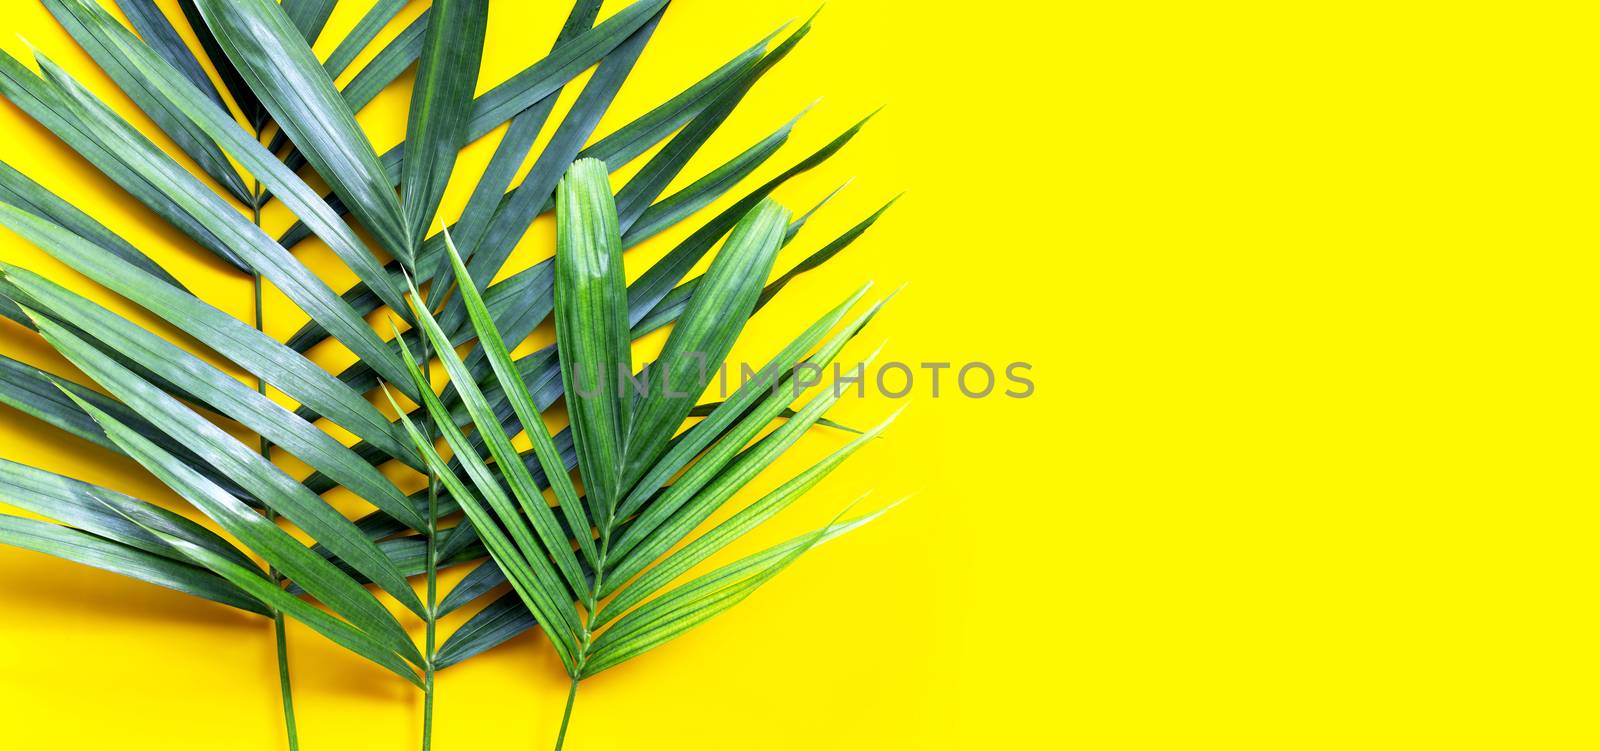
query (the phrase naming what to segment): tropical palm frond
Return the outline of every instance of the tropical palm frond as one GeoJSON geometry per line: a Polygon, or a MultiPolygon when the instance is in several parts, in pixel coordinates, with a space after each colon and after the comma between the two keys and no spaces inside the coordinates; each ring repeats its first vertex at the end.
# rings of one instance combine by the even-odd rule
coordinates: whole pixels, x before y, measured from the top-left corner
{"type": "MultiPolygon", "coordinates": [[[[679,189],[667,192],[759,81],[810,32],[810,19],[779,40],[780,28],[614,132],[596,139],[596,130],[663,19],[669,0],[639,0],[602,19],[599,0],[576,0],[548,55],[474,97],[485,35],[487,0],[436,0],[339,87],[338,83],[407,3],[377,0],[324,61],[310,49],[335,9],[335,0],[179,0],[180,19],[147,0],[114,0],[123,18],[93,0],[41,0],[66,31],[167,140],[160,144],[39,49],[30,64],[0,51],[0,93],[157,217],[254,283],[258,302],[254,326],[209,303],[150,256],[35,180],[0,162],[0,225],[201,346],[177,344],[9,258],[0,258],[0,315],[39,335],[89,380],[81,383],[0,355],[0,402],[142,465],[222,532],[106,488],[0,459],[0,501],[49,521],[0,514],[0,542],[94,566],[279,620],[287,616],[432,693],[432,674],[542,623],[554,624],[574,676],[595,653],[572,602],[596,616],[619,557],[589,532],[599,523],[620,542],[665,486],[661,468],[749,440],[745,428],[783,418],[788,436],[829,422],[819,409],[791,409],[742,389],[724,402],[700,406],[646,369],[651,395],[613,403],[607,432],[589,426],[549,435],[538,417],[573,385],[563,367],[585,328],[562,303],[562,262],[571,252],[504,276],[511,252],[540,215],[555,210],[569,239],[576,215],[557,206],[563,179],[576,159],[589,174],[585,215],[610,222],[591,250],[620,270],[620,253],[692,218],[778,156],[799,117],[679,189]],[[380,153],[354,119],[379,93],[416,67],[404,142],[380,153]],[[268,281],[309,319],[287,342],[263,334],[259,300],[268,281]],[[294,248],[310,236],[321,240],[358,282],[338,291],[295,256],[294,248]],[[469,178],[454,167],[460,150],[505,125],[485,172],[469,178]],[[552,316],[567,330],[558,344],[513,361],[508,350],[552,316]],[[420,650],[367,584],[426,622],[428,645],[420,650]],[[450,179],[475,179],[466,207],[451,223],[436,215],[450,179]],[[305,355],[330,338],[357,357],[354,365],[332,374],[305,355]],[[431,475],[430,488],[407,494],[379,470],[392,460],[431,475]],[[391,420],[368,399],[381,382],[418,406],[391,420]],[[441,614],[470,606],[482,608],[437,650],[433,631],[441,614]],[[347,489],[374,508],[354,521],[337,512],[323,495],[347,489]],[[476,565],[464,582],[436,602],[433,581],[439,568],[476,565]],[[275,198],[296,220],[285,232],[268,234],[260,209],[275,198]],[[366,319],[385,308],[410,326],[391,340],[366,319]],[[451,374],[450,386],[436,394],[419,374],[436,358],[451,374]],[[613,195],[605,174],[650,154],[644,165],[613,195]],[[308,464],[311,474],[296,478],[271,461],[274,447],[308,464]],[[558,114],[556,102],[568,84],[592,69],[570,108],[558,114]],[[521,454],[505,439],[524,431],[543,438],[521,454]],[[316,422],[322,418],[356,436],[348,447],[316,422]],[[672,434],[692,414],[713,427],[672,434]],[[279,516],[313,541],[308,547],[280,527],[279,516]],[[433,436],[453,447],[448,461],[431,450],[433,436]],[[587,481],[585,499],[567,474],[576,467],[587,481]],[[178,24],[190,26],[200,49],[185,45],[178,24]],[[537,155],[533,146],[553,120],[555,129],[537,155]],[[293,403],[285,407],[266,395],[269,385],[293,403]],[[425,597],[408,579],[427,576],[425,597]],[[331,190],[320,194],[304,167],[331,190]],[[515,594],[490,599],[507,582],[515,594]]],[[[632,285],[605,282],[606,350],[620,359],[635,339],[674,323],[668,360],[696,348],[727,352],[744,321],[794,278],[821,265],[856,240],[881,210],[768,283],[775,260],[817,209],[795,220],[769,200],[777,188],[831,158],[860,131],[859,123],[706,221],[632,285]],[[684,279],[727,236],[707,276],[684,279]],[[727,303],[744,312],[726,318],[707,311],[727,303]]],[[[780,369],[801,361],[845,315],[848,304],[830,313],[773,361],[780,369]]],[[[843,522],[740,570],[745,582],[859,522],[843,522]]],[[[638,646],[631,637],[602,653],[612,661],[638,646]]],[[[847,325],[839,346],[860,331],[870,314],[847,325]]],[[[639,532],[642,551],[668,532],[639,532]]]]}
{"type": "Polygon", "coordinates": [[[448,233],[445,239],[460,298],[500,392],[509,403],[520,431],[496,413],[480,383],[416,288],[411,291],[417,322],[439,358],[480,442],[469,441],[407,345],[397,337],[428,418],[439,427],[466,480],[390,395],[413,441],[468,518],[498,568],[498,575],[479,568],[444,600],[452,609],[506,581],[527,612],[520,619],[502,598],[447,641],[439,653],[448,661],[477,653],[523,628],[536,626],[547,636],[576,687],[580,681],[658,646],[736,604],[806,551],[873,518],[831,522],[815,532],[708,573],[662,594],[667,586],[798,499],[894,421],[886,420],[718,525],[667,555],[800,439],[843,394],[838,388],[824,389],[767,436],[757,438],[798,396],[797,364],[826,367],[881,308],[881,300],[830,338],[826,337],[865,292],[865,288],[822,318],[769,363],[766,380],[751,381],[688,430],[679,432],[709,382],[704,374],[719,369],[757,305],[792,218],[780,204],[764,196],[739,218],[685,306],[656,361],[634,374],[629,287],[624,283],[621,218],[604,163],[588,159],[575,162],[558,187],[554,291],[557,358],[571,424],[570,439],[585,493],[580,497],[560,447],[544,426],[537,397],[513,359],[491,312],[448,233]],[[511,441],[517,431],[529,435],[542,476],[536,479],[511,441]],[[541,492],[547,485],[554,493],[554,508],[541,492]]]}

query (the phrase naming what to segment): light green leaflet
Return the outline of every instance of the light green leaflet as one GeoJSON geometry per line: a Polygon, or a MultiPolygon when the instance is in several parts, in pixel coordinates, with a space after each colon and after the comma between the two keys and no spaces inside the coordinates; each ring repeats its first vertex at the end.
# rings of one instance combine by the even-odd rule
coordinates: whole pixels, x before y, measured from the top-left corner
{"type": "MultiPolygon", "coordinates": [[[[840,390],[825,388],[772,434],[748,445],[794,398],[787,375],[773,374],[771,383],[749,383],[675,444],[669,442],[695,403],[675,392],[693,381],[666,371],[647,375],[643,392],[621,392],[610,371],[632,378],[628,306],[616,209],[604,163],[580,159],[558,187],[555,285],[557,344],[577,463],[588,497],[581,510],[553,440],[546,435],[527,384],[512,361],[464,262],[449,248],[457,286],[501,391],[508,395],[521,425],[530,429],[538,463],[552,482],[567,522],[565,531],[519,456],[472,373],[428,310],[417,307],[418,322],[443,358],[445,369],[503,478],[496,477],[476,446],[468,441],[408,351],[406,358],[432,424],[438,425],[473,487],[459,479],[408,417],[401,416],[415,442],[483,537],[488,551],[532,618],[519,618],[502,600],[490,606],[440,652],[451,660],[475,653],[534,623],[545,631],[576,686],[580,680],[661,645],[737,603],[821,541],[859,525],[831,523],[805,537],[723,567],[655,597],[670,583],[789,506],[885,429],[894,417],[871,429],[664,559],[660,559],[802,437],[842,395],[840,390]],[[586,557],[596,534],[591,581],[567,539],[572,531],[586,557]],[[660,484],[705,448],[707,452],[662,493],[660,484]],[[632,489],[640,513],[621,504],[632,489]]],[[[714,261],[665,347],[662,368],[699,347],[715,367],[754,310],[788,226],[788,212],[764,200],[742,218],[714,261]]],[[[848,303],[829,314],[779,356],[800,357],[845,313],[848,303]]],[[[874,306],[820,349],[813,361],[829,362],[879,308],[874,306]]],[[[489,589],[498,579],[490,573],[474,573],[463,585],[468,593],[445,601],[453,607],[489,589]]]]}

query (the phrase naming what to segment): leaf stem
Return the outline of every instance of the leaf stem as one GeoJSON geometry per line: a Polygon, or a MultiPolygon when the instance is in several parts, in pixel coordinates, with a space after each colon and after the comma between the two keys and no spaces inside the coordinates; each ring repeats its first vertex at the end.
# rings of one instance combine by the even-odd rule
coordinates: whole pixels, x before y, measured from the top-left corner
{"type": "Polygon", "coordinates": [[[427,585],[426,656],[423,737],[423,751],[430,751],[431,745],[435,677],[437,606],[437,482],[430,475],[428,499],[428,530],[426,559],[427,571],[427,585]]]}
{"type": "MultiPolygon", "coordinates": [[[[273,613],[276,658],[280,683],[280,694],[283,708],[285,728],[290,751],[298,751],[298,737],[287,651],[285,620],[281,611],[274,608],[273,613]]],[[[264,331],[264,306],[263,279],[258,271],[252,275],[254,304],[254,326],[259,331],[264,331]]],[[[261,203],[262,191],[260,183],[256,181],[253,186],[251,203],[252,221],[257,227],[261,226],[261,203]]],[[[260,453],[266,460],[271,461],[271,442],[263,435],[260,439],[260,453]]],[[[274,584],[281,587],[284,579],[275,567],[269,567],[269,574],[274,584]]],[[[266,383],[263,377],[257,376],[257,389],[260,394],[266,395],[266,383]]],[[[266,518],[275,522],[276,512],[269,508],[265,512],[266,518]]]]}
{"type": "MultiPolygon", "coordinates": [[[[297,729],[288,662],[284,617],[281,611],[274,610],[274,619],[277,659],[280,682],[280,693],[284,712],[285,726],[289,747],[293,751],[298,751],[297,729]]],[[[275,581],[281,581],[281,577],[275,577],[275,581]]]]}
{"type": "MultiPolygon", "coordinates": [[[[426,659],[424,685],[423,751],[431,751],[436,658],[437,604],[437,544],[438,522],[437,504],[439,484],[436,476],[430,473],[428,480],[428,493],[426,569],[426,580],[427,616],[425,625],[426,633],[426,659]]],[[[431,356],[429,339],[424,334],[421,338],[422,356],[422,367],[426,374],[430,367],[431,356]]],[[[434,437],[434,423],[430,418],[423,427],[424,433],[431,441],[434,437]]],[[[416,268],[413,263],[408,270],[412,277],[416,278],[416,268]]],[[[426,304],[417,299],[417,305],[426,304]]]]}
{"type": "Polygon", "coordinates": [[[574,676],[571,681],[569,692],[557,740],[555,747],[555,751],[561,751],[567,731],[574,703],[580,680],[578,676],[574,676]]]}

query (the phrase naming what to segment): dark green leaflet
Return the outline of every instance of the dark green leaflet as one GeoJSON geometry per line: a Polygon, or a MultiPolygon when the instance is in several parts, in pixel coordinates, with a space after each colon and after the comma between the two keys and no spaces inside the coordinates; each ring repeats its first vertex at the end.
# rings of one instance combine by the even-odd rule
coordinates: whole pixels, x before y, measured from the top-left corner
{"type": "MultiPolygon", "coordinates": [[[[459,247],[468,249],[465,256],[471,257],[471,250],[477,247],[501,204],[501,200],[526,158],[555,105],[559,90],[514,117],[451,232],[459,247]]],[[[591,28],[599,10],[600,0],[577,0],[554,44],[556,49],[591,28]]],[[[428,307],[434,310],[447,293],[454,276],[450,263],[437,262],[428,296],[428,307]]],[[[439,235],[431,239],[436,247],[439,235]]]]}
{"type": "Polygon", "coordinates": [[[170,21],[153,0],[116,0],[117,5],[130,20],[139,36],[169,63],[176,68],[220,108],[226,109],[227,105],[196,57],[178,33],[170,21]]]}
{"type": "Polygon", "coordinates": [[[187,291],[180,282],[157,263],[117,235],[86,214],[5,163],[0,161],[0,201],[25,210],[44,218],[103,248],[124,262],[146,272],[179,289],[187,291]]]}
{"type": "Polygon", "coordinates": [[[282,0],[281,7],[292,23],[301,33],[308,44],[316,41],[334,9],[338,0],[282,0]]]}
{"type": "Polygon", "coordinates": [[[639,0],[610,17],[590,31],[575,38],[571,44],[561,46],[547,58],[520,72],[475,100],[469,127],[469,139],[474,140],[481,137],[519,112],[556,91],[577,75],[605,57],[644,27],[657,21],[668,0],[639,0]]]}
{"type": "Polygon", "coordinates": [[[249,269],[243,260],[174,198],[150,182],[149,178],[124,160],[131,155],[116,143],[102,140],[102,136],[115,135],[101,132],[92,126],[91,118],[55,86],[35,75],[8,53],[0,51],[0,93],[19,107],[135,198],[206,249],[241,270],[249,269]]]}
{"type": "Polygon", "coordinates": [[[434,0],[412,93],[406,136],[408,151],[402,163],[401,178],[402,205],[415,254],[437,211],[459,151],[466,141],[468,120],[479,70],[487,24],[488,0],[434,0]]]}
{"type": "Polygon", "coordinates": [[[410,245],[398,200],[376,154],[332,80],[277,3],[270,0],[197,0],[196,4],[219,44],[265,107],[304,156],[384,248],[400,259],[411,259],[410,245]]]}
{"type": "MultiPolygon", "coordinates": [[[[517,190],[496,212],[481,242],[466,251],[471,256],[466,268],[484,285],[497,273],[534,220],[608,108],[654,32],[660,19],[657,14],[602,61],[566,117],[517,190]]],[[[465,309],[456,301],[448,304],[440,321],[447,331],[459,331],[465,320],[465,309]]]]}
{"type": "MultiPolygon", "coordinates": [[[[760,310],[797,277],[820,266],[835,257],[858,239],[896,202],[896,198],[819,250],[809,255],[777,279],[767,285],[757,303],[756,310],[760,310]]],[[[685,282],[674,289],[636,326],[646,332],[655,330],[675,319],[683,310],[700,282],[698,277],[685,282]]]]}
{"type": "Polygon", "coordinates": [[[625,234],[700,148],[736,108],[746,94],[765,73],[787,56],[810,31],[812,23],[808,21],[770,53],[753,62],[725,85],[705,111],[698,115],[653,158],[640,173],[645,177],[630,182],[617,196],[619,222],[625,234]]]}
{"type": "Polygon", "coordinates": [[[207,188],[80,87],[45,58],[40,58],[41,65],[69,91],[78,116],[115,147],[127,166],[184,211],[184,215],[200,223],[211,237],[227,239],[226,245],[249,259],[249,266],[261,272],[305,312],[336,333],[338,339],[358,355],[392,378],[404,372],[393,354],[371,328],[315,275],[257,226],[207,188]]]}
{"type": "Polygon", "coordinates": [[[534,616],[513,591],[503,595],[475,614],[445,641],[438,654],[436,663],[439,670],[459,663],[493,648],[538,625],[534,616]]]}
{"type": "MultiPolygon", "coordinates": [[[[62,391],[70,392],[73,397],[89,402],[168,450],[180,456],[185,463],[203,469],[213,481],[223,485],[236,497],[251,498],[242,489],[224,479],[190,451],[170,439],[161,431],[121,404],[97,392],[4,356],[0,356],[0,402],[49,424],[69,434],[120,454],[121,449],[104,436],[103,430],[69,398],[62,391]]],[[[32,322],[26,315],[20,315],[25,320],[32,322]]]]}
{"type": "MultiPolygon", "coordinates": [[[[379,548],[403,574],[409,577],[424,574],[426,570],[426,536],[408,536],[384,540],[377,543],[379,548]]],[[[464,547],[447,555],[440,554],[438,571],[485,558],[487,553],[483,545],[475,543],[464,547]]],[[[366,578],[347,564],[334,558],[333,563],[358,582],[367,583],[366,578]]],[[[304,589],[292,583],[287,589],[291,594],[304,594],[304,589]]],[[[454,527],[440,529],[441,535],[449,534],[454,527]]]]}
{"type": "Polygon", "coordinates": [[[357,457],[329,434],[294,416],[291,412],[216,367],[90,301],[29,272],[7,268],[7,277],[39,303],[63,318],[74,321],[91,336],[103,341],[116,341],[124,354],[207,404],[220,413],[234,419],[330,476],[365,500],[409,524],[420,525],[423,519],[416,515],[404,495],[370,465],[357,457]]]}
{"type": "Polygon", "coordinates": [[[668,254],[663,261],[650,269],[629,288],[630,309],[642,309],[646,313],[653,309],[705,254],[714,242],[758,203],[784,182],[821,164],[845,146],[871,118],[870,114],[819,150],[782,174],[774,178],[728,209],[668,254]]]}
{"type": "Polygon", "coordinates": [[[133,36],[98,5],[92,6],[81,0],[42,0],[49,10],[74,39],[133,101],[191,158],[237,200],[248,204],[252,199],[243,180],[215,143],[167,103],[150,91],[148,87],[128,70],[125,63],[101,32],[107,20],[128,37],[133,36]]]}
{"type": "Polygon", "coordinates": [[[158,529],[167,534],[209,549],[246,567],[254,565],[247,556],[215,534],[187,519],[157,506],[121,493],[32,467],[0,459],[0,500],[13,506],[112,541],[164,557],[182,561],[188,560],[145,528],[158,529]],[[129,518],[140,519],[140,524],[130,523],[129,518]]]}
{"type": "Polygon", "coordinates": [[[464,577],[439,604],[439,610],[441,617],[467,604],[507,583],[504,573],[490,560],[480,564],[464,577]]]}
{"type": "Polygon", "coordinates": [[[268,114],[256,95],[246,83],[218,43],[193,0],[178,0],[179,7],[188,22],[208,60],[212,63],[234,103],[254,130],[259,133],[268,121],[268,114]]]}
{"type": "Polygon", "coordinates": [[[266,607],[239,588],[200,568],[66,527],[0,513],[0,543],[38,552],[109,571],[261,615],[269,614],[266,607]]]}
{"type": "Polygon", "coordinates": [[[353,30],[341,41],[323,64],[331,77],[338,78],[355,58],[371,43],[382,30],[407,4],[407,0],[378,0],[361,19],[353,30]]]}
{"type": "MultiPolygon", "coordinates": [[[[408,608],[420,613],[422,604],[390,561],[347,519],[257,453],[171,397],[121,367],[97,355],[85,342],[42,318],[38,321],[41,334],[60,352],[118,398],[176,440],[188,446],[208,463],[250,490],[252,494],[295,523],[369,577],[408,608]]],[[[174,466],[192,474],[191,469],[174,461],[174,466]]]]}
{"type": "MultiPolygon", "coordinates": [[[[468,142],[476,140],[558,90],[579,74],[610,54],[643,26],[653,21],[668,0],[640,0],[589,31],[558,47],[551,55],[492,88],[474,100],[472,114],[468,124],[468,142]]],[[[387,151],[380,160],[392,185],[398,182],[404,147],[403,143],[387,151]]],[[[279,240],[287,247],[293,247],[306,236],[300,225],[294,225],[279,240]]],[[[347,208],[341,199],[337,208],[342,212],[347,208]]]]}

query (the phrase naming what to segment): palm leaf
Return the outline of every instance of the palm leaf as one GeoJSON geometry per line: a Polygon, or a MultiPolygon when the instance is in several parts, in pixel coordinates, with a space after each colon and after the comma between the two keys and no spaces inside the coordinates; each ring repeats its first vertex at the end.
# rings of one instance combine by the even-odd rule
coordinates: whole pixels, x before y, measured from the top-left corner
{"type": "Polygon", "coordinates": [[[684,315],[676,323],[659,358],[647,370],[646,390],[636,395],[634,419],[630,422],[626,445],[624,485],[637,479],[657,458],[695,404],[702,389],[710,382],[707,374],[720,368],[751,313],[772,267],[789,222],[789,211],[769,198],[756,206],[735,228],[714,261],[684,315]]]}
{"type": "MultiPolygon", "coordinates": [[[[638,0],[597,24],[600,0],[576,0],[549,55],[473,98],[487,21],[484,0],[436,0],[340,88],[334,84],[407,4],[377,0],[324,62],[311,52],[337,0],[177,0],[204,54],[191,51],[156,2],[116,0],[134,29],[87,0],[42,0],[66,31],[182,153],[170,154],[45,55],[34,53],[41,74],[0,53],[0,92],[175,229],[239,270],[271,282],[311,320],[287,344],[203,301],[148,256],[33,180],[0,163],[0,224],[221,356],[217,364],[29,270],[0,263],[0,314],[36,332],[108,395],[0,356],[0,402],[134,460],[241,545],[173,512],[107,489],[0,459],[0,499],[53,522],[0,515],[0,541],[74,560],[275,618],[290,617],[425,690],[431,708],[433,673],[539,625],[575,682],[656,646],[733,605],[813,546],[865,522],[836,523],[668,591],[670,584],[793,503],[883,429],[874,428],[694,540],[693,530],[818,424],[839,395],[821,394],[796,410],[784,390],[748,384],[720,403],[700,406],[691,360],[720,365],[751,316],[794,279],[832,259],[878,219],[879,212],[769,282],[776,256],[804,226],[769,198],[779,186],[834,156],[860,124],[712,217],[631,285],[623,285],[622,254],[733,191],[787,142],[794,120],[671,195],[663,195],[763,76],[811,31],[809,19],[768,52],[777,31],[598,142],[590,140],[660,22],[668,0],[638,0]],[[353,116],[416,63],[405,142],[378,155],[353,116]],[[462,146],[510,123],[456,223],[426,240],[462,146]],[[490,285],[536,217],[557,212],[557,257],[490,285]],[[288,251],[311,233],[323,239],[359,282],[340,296],[288,251]],[[566,85],[595,69],[520,183],[515,181],[566,85]],[[331,335],[359,359],[335,377],[300,354],[331,335]],[[506,583],[512,592],[488,603],[436,651],[437,617],[480,601],[506,583]],[[391,458],[430,474],[430,489],[407,496],[376,468],[391,458]],[[419,406],[390,422],[363,395],[383,380],[419,406]],[[656,361],[634,373],[631,342],[667,324],[674,327],[656,361]],[[366,584],[420,616],[428,628],[424,653],[366,584]],[[297,221],[278,243],[262,229],[260,207],[277,196],[297,221]],[[553,312],[558,343],[516,360],[510,351],[553,312]],[[342,487],[377,508],[352,522],[318,495],[342,487]],[[384,306],[412,325],[387,343],[363,318],[384,306]],[[436,571],[471,564],[475,570],[436,607],[436,571]],[[540,413],[567,394],[573,427],[551,435],[540,413]],[[272,463],[267,447],[279,446],[314,470],[298,481],[272,463]],[[663,146],[615,193],[607,173],[663,146]],[[350,448],[312,423],[325,416],[360,439],[350,448]],[[429,360],[440,359],[450,385],[436,394],[426,374],[429,360]],[[307,163],[333,190],[320,196],[295,171],[307,163]],[[345,217],[348,212],[394,260],[385,264],[345,217]],[[308,548],[276,523],[279,513],[313,541],[308,548]],[[261,437],[259,452],[231,434],[236,427],[261,437]],[[427,574],[427,605],[406,579],[427,574]],[[704,276],[683,280],[721,242],[704,276]],[[296,403],[286,407],[266,395],[268,384],[296,403]],[[256,376],[256,388],[233,377],[228,367],[256,376]],[[514,449],[517,434],[528,433],[531,450],[514,449]],[[643,390],[622,394],[613,378],[643,390]]],[[[860,292],[809,327],[768,363],[778,369],[831,363],[883,303],[839,328],[860,292]]]]}
{"type": "Polygon", "coordinates": [[[115,256],[69,232],[18,209],[0,204],[0,225],[4,225],[75,270],[140,305],[305,404],[312,405],[355,434],[383,448],[389,455],[420,467],[420,458],[371,404],[345,388],[328,373],[275,340],[219,310],[123,262],[115,256]]]}
{"type": "Polygon", "coordinates": [[[194,0],[178,0],[178,6],[188,22],[202,50],[215,69],[234,103],[257,134],[261,132],[269,121],[269,115],[257,96],[234,66],[209,28],[194,0]]]}
{"type": "Polygon", "coordinates": [[[182,221],[193,222],[205,236],[230,249],[227,253],[271,280],[302,309],[335,334],[338,339],[388,377],[397,378],[405,372],[392,351],[386,348],[373,330],[320,279],[249,220],[223,201],[43,56],[38,59],[60,88],[56,98],[76,116],[78,132],[91,133],[120,163],[180,213],[182,221]]]}
{"type": "Polygon", "coordinates": [[[591,519],[607,528],[622,489],[626,434],[631,420],[631,400],[619,392],[617,375],[632,373],[620,231],[605,164],[592,160],[580,160],[570,169],[571,179],[563,180],[557,195],[558,246],[555,261],[555,299],[558,350],[566,393],[576,396],[569,404],[580,470],[584,479],[591,519]]]}
{"type": "Polygon", "coordinates": [[[398,200],[376,154],[336,87],[280,5],[272,0],[196,0],[196,5],[220,45],[262,104],[304,156],[366,228],[376,236],[382,246],[400,259],[411,260],[411,245],[398,200]]]}
{"type": "MultiPolygon", "coordinates": [[[[253,497],[222,477],[186,448],[166,437],[164,433],[122,404],[99,393],[7,357],[0,356],[0,402],[42,421],[68,434],[118,453],[120,449],[106,437],[96,422],[77,406],[75,399],[91,403],[103,411],[109,412],[147,438],[161,444],[168,450],[185,458],[188,463],[209,474],[210,479],[223,485],[238,497],[254,501],[253,497]]],[[[32,324],[32,319],[19,311],[20,317],[32,324]]]]}
{"type": "Polygon", "coordinates": [[[200,90],[220,108],[226,109],[227,105],[192,50],[187,45],[171,22],[153,0],[116,0],[117,5],[132,24],[141,39],[171,65],[182,73],[196,88],[200,90]]]}
{"type": "Polygon", "coordinates": [[[254,565],[246,555],[217,535],[186,518],[144,501],[108,489],[0,458],[0,500],[24,510],[111,541],[157,555],[181,561],[186,559],[148,529],[153,529],[204,548],[247,567],[254,565]],[[128,519],[140,520],[137,525],[128,519]]]}
{"type": "Polygon", "coordinates": [[[232,418],[330,476],[355,493],[400,520],[417,526],[423,523],[405,497],[391,482],[327,433],[302,420],[257,391],[197,357],[96,304],[30,272],[0,263],[0,274],[58,317],[73,321],[90,336],[103,341],[116,341],[126,356],[218,412],[232,418]]]}
{"type": "MultiPolygon", "coordinates": [[[[586,492],[587,519],[563,509],[581,547],[595,525],[600,540],[592,578],[586,575],[533,480],[472,373],[428,310],[419,304],[417,316],[507,484],[502,486],[413,362],[412,373],[430,416],[475,487],[469,490],[405,416],[401,416],[436,476],[444,479],[527,612],[519,616],[504,596],[483,610],[440,652],[453,660],[483,651],[536,624],[545,629],[576,686],[580,680],[667,642],[737,603],[825,538],[860,525],[832,523],[806,537],[731,564],[651,600],[666,585],[789,506],[885,429],[893,416],[663,560],[658,560],[799,440],[842,395],[839,389],[824,389],[772,434],[748,445],[794,399],[789,377],[775,372],[767,382],[748,383],[681,438],[672,437],[694,406],[694,379],[670,371],[696,349],[708,352],[707,363],[720,363],[758,301],[774,257],[788,233],[788,212],[770,200],[759,201],[740,221],[714,261],[637,395],[620,392],[611,374],[631,374],[628,289],[623,283],[619,221],[604,163],[579,159],[558,186],[555,279],[556,346],[578,467],[586,492]],[[662,485],[704,450],[705,454],[671,485],[662,485]],[[558,575],[567,585],[559,592],[553,584],[558,575]]],[[[457,288],[503,392],[508,393],[519,423],[533,435],[535,453],[562,506],[579,504],[552,440],[544,432],[533,395],[509,355],[468,268],[450,247],[457,288]]],[[[818,343],[860,293],[804,333],[774,361],[788,364],[818,343]]],[[[819,366],[830,362],[882,305],[881,301],[831,338],[808,362],[819,366]]],[[[468,577],[463,594],[446,599],[452,608],[493,589],[499,578],[481,569],[468,577]]]]}
{"type": "Polygon", "coordinates": [[[192,448],[203,460],[238,482],[269,507],[291,520],[416,613],[422,610],[421,603],[392,563],[344,517],[271,463],[216,426],[128,370],[100,356],[87,343],[42,316],[37,319],[42,337],[78,367],[172,438],[192,448]]]}
{"type": "Polygon", "coordinates": [[[243,590],[200,568],[127,545],[110,541],[86,532],[46,522],[0,513],[0,543],[49,555],[101,569],[258,614],[267,615],[268,609],[243,590]]]}
{"type": "MultiPolygon", "coordinates": [[[[285,573],[315,595],[332,610],[348,618],[373,639],[382,641],[386,649],[420,664],[422,659],[397,621],[370,593],[323,558],[314,554],[275,524],[234,500],[220,489],[153,444],[91,406],[84,404],[85,408],[126,452],[228,531],[260,554],[275,568],[285,573]]],[[[203,548],[149,526],[140,524],[167,544],[190,556],[203,548]]],[[[207,549],[208,559],[227,560],[207,549]]]]}
{"type": "Polygon", "coordinates": [[[154,276],[160,280],[181,290],[187,291],[179,281],[153,260],[99,222],[5,163],[0,161],[0,201],[22,209],[50,221],[114,254],[122,262],[154,276]]]}
{"type": "MultiPolygon", "coordinates": [[[[253,199],[242,178],[211,139],[167,102],[150,90],[147,84],[129,70],[125,60],[102,33],[104,19],[111,18],[103,9],[80,0],[43,0],[44,4],[73,38],[138,106],[191,158],[237,200],[248,204],[253,199]]],[[[112,19],[111,24],[124,33],[129,33],[112,19]]],[[[209,105],[216,106],[216,102],[208,100],[209,105]]]]}
{"type": "Polygon", "coordinates": [[[366,49],[387,24],[406,6],[408,0],[378,0],[360,20],[348,35],[340,41],[324,63],[330,77],[338,78],[362,51],[366,49]]]}
{"type": "Polygon", "coordinates": [[[78,111],[78,107],[54,85],[34,74],[8,53],[0,51],[0,93],[82,156],[131,195],[210,252],[241,270],[250,269],[243,260],[195,217],[170,193],[152,184],[148,176],[126,161],[127,153],[105,139],[113,134],[94,127],[89,116],[78,111]]]}
{"type": "Polygon", "coordinates": [[[222,146],[314,229],[357,276],[366,281],[390,305],[400,306],[400,294],[376,260],[353,231],[312,190],[270,152],[238,127],[226,112],[215,107],[177,71],[168,66],[104,12],[85,25],[121,58],[130,75],[187,122],[198,128],[222,146]]]}
{"type": "MultiPolygon", "coordinates": [[[[477,140],[522,112],[558,92],[567,83],[600,60],[607,57],[645,25],[654,21],[668,0],[639,0],[591,30],[575,37],[568,44],[560,45],[547,57],[490,89],[474,100],[467,128],[469,142],[477,140]]],[[[381,160],[391,185],[398,184],[405,143],[386,151],[381,160]]],[[[292,247],[306,237],[305,231],[297,226],[289,229],[281,239],[285,246],[292,247]]],[[[420,51],[421,28],[417,26],[416,39],[420,51]]],[[[337,210],[347,210],[341,196],[337,210]]]]}
{"type": "Polygon", "coordinates": [[[308,44],[316,41],[335,7],[337,0],[282,0],[281,7],[286,15],[308,44]]]}
{"type": "Polygon", "coordinates": [[[488,11],[488,0],[437,0],[432,7],[412,97],[406,137],[408,148],[401,175],[402,206],[408,225],[408,237],[420,243],[439,205],[459,151],[466,140],[468,120],[482,54],[488,11]]]}

